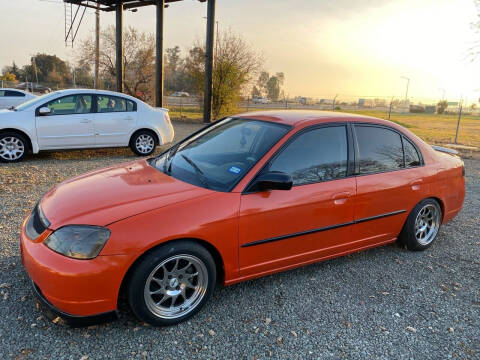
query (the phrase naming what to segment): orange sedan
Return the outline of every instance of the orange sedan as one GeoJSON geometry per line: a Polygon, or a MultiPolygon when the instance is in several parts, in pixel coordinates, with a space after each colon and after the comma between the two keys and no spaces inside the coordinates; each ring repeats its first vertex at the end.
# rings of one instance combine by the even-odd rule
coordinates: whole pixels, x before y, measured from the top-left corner
{"type": "Polygon", "coordinates": [[[56,313],[73,322],[86,323],[116,316],[119,294],[124,293],[131,308],[138,318],[153,325],[170,325],[185,320],[197,312],[209,298],[217,282],[227,285],[397,241],[410,250],[424,250],[433,243],[442,224],[454,218],[462,208],[465,192],[464,166],[462,160],[445,149],[435,149],[401,126],[381,119],[337,113],[293,111],[273,111],[242,114],[220,120],[200,130],[157,157],[114,166],[85,174],[57,185],[42,198],[22,226],[21,237],[22,261],[42,302],[56,313]]]}

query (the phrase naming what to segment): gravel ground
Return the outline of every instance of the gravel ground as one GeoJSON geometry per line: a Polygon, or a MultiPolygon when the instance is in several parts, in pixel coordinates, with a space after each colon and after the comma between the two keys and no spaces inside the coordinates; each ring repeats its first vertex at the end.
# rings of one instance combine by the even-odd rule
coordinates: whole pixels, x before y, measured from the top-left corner
{"type": "MultiPolygon", "coordinates": [[[[30,156],[23,163],[10,165],[0,164],[0,321],[0,358],[31,359],[92,359],[115,358],[162,359],[193,358],[258,359],[262,358],[313,359],[415,359],[480,359],[480,160],[466,159],[467,181],[467,194],[463,210],[457,218],[442,228],[434,246],[424,252],[409,252],[395,245],[391,245],[217,290],[202,311],[188,322],[170,328],[153,328],[137,321],[126,308],[118,321],[79,329],[52,322],[36,306],[30,282],[21,265],[18,243],[18,231],[24,217],[43,193],[56,183],[89,170],[133,159],[132,153],[127,149],[109,150],[54,152],[30,156]]],[[[198,129],[199,125],[175,123],[177,140],[198,129]]]]}

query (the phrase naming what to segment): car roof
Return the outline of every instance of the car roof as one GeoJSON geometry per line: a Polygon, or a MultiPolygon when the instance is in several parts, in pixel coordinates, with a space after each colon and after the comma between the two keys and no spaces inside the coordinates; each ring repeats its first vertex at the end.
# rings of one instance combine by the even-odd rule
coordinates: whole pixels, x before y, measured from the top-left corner
{"type": "Polygon", "coordinates": [[[236,115],[237,117],[262,120],[285,124],[296,127],[306,125],[311,125],[319,123],[342,122],[368,122],[382,124],[391,126],[393,123],[389,121],[373,117],[356,114],[337,112],[314,110],[267,110],[263,111],[248,112],[236,115]]]}
{"type": "Polygon", "coordinates": [[[51,93],[52,94],[64,95],[75,94],[79,94],[88,93],[102,95],[121,96],[127,98],[137,101],[139,101],[139,99],[133,97],[127,94],[111,91],[105,90],[91,89],[86,88],[82,89],[70,89],[58,90],[51,93]]]}
{"type": "Polygon", "coordinates": [[[21,89],[11,88],[0,88],[0,90],[5,90],[16,91],[24,93],[30,93],[28,92],[27,92],[21,89]]]}

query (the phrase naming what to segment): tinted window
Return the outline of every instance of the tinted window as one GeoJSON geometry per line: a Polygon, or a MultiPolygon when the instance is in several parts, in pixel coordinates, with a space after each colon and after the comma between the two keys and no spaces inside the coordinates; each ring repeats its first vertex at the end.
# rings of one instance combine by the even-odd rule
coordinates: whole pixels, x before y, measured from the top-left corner
{"type": "Polygon", "coordinates": [[[360,126],[356,125],[355,128],[359,151],[359,169],[361,174],[394,170],[404,167],[403,158],[403,152],[401,138],[399,134],[393,131],[384,128],[369,126],[360,126]]]}
{"type": "Polygon", "coordinates": [[[219,191],[229,191],[265,154],[278,140],[288,132],[289,127],[283,125],[262,121],[233,118],[227,118],[201,132],[195,136],[181,143],[176,151],[172,147],[171,155],[167,152],[156,159],[153,163],[158,169],[180,180],[219,191]]]}
{"type": "Polygon", "coordinates": [[[25,95],[24,93],[16,91],[9,90],[5,90],[5,92],[4,96],[9,97],[24,97],[25,95]]]}
{"type": "Polygon", "coordinates": [[[347,145],[346,128],[343,126],[335,126],[311,130],[298,136],[282,150],[282,151],[273,161],[269,169],[272,171],[281,171],[292,175],[294,185],[299,185],[316,182],[338,179],[346,176],[347,168],[347,145]]]}
{"type": "Polygon", "coordinates": [[[421,165],[419,154],[413,145],[410,141],[404,138],[403,139],[404,150],[405,156],[405,165],[408,167],[417,166],[421,165]]]}
{"type": "Polygon", "coordinates": [[[92,97],[91,95],[70,95],[53,100],[44,105],[44,106],[48,107],[51,111],[50,115],[62,115],[77,114],[88,113],[91,111],[92,97]]]}
{"type": "Polygon", "coordinates": [[[98,112],[126,112],[135,111],[135,106],[133,101],[124,98],[112,96],[101,95],[97,97],[98,105],[98,112]]]}

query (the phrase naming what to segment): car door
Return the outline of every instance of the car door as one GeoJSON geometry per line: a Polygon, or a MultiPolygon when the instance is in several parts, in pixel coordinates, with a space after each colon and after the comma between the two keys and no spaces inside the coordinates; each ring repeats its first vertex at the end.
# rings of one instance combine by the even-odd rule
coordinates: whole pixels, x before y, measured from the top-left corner
{"type": "Polygon", "coordinates": [[[134,101],[119,96],[103,95],[97,95],[97,110],[94,116],[95,140],[96,146],[123,146],[128,145],[131,135],[136,126],[137,120],[137,107],[134,101]]]}
{"type": "Polygon", "coordinates": [[[397,237],[411,209],[421,200],[427,186],[421,174],[423,161],[419,151],[414,144],[403,135],[389,127],[363,124],[354,124],[356,147],[357,196],[355,208],[355,223],[352,236],[360,247],[372,246],[391,241],[397,237]]]}
{"type": "Polygon", "coordinates": [[[293,136],[262,171],[281,171],[292,175],[294,185],[291,190],[277,190],[246,193],[241,196],[239,221],[240,265],[240,275],[246,276],[305,263],[337,254],[345,251],[350,235],[354,214],[354,203],[356,187],[354,177],[349,177],[347,129],[345,125],[336,125],[315,128],[302,131],[293,136]]]}
{"type": "Polygon", "coordinates": [[[94,135],[92,105],[93,96],[89,94],[76,94],[60,97],[38,107],[35,113],[37,137],[40,149],[71,148],[77,148],[92,147],[94,144],[94,135]],[[50,113],[42,116],[39,111],[43,107],[49,107],[50,113]]]}

